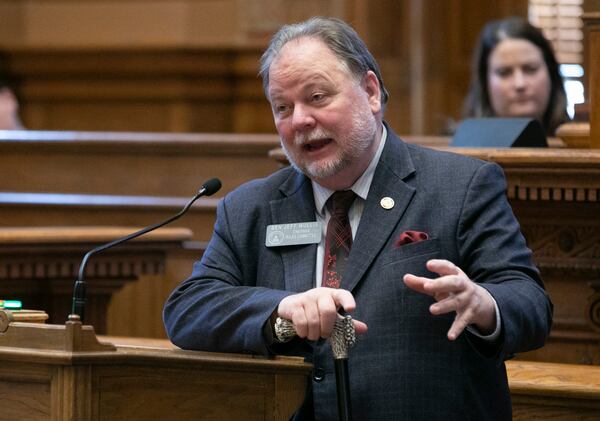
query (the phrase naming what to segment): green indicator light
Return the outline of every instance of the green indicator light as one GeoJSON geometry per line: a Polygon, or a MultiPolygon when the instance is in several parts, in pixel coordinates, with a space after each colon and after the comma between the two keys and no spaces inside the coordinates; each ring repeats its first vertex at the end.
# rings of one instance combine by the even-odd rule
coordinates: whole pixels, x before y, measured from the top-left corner
{"type": "Polygon", "coordinates": [[[21,309],[22,307],[22,302],[19,300],[0,300],[0,308],[11,309],[21,309]]]}

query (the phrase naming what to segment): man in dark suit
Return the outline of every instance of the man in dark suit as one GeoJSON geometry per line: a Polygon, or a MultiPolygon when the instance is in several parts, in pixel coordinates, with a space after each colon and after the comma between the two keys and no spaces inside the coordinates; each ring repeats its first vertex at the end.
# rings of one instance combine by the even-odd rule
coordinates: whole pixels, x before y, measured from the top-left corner
{"type": "Polygon", "coordinates": [[[282,169],[269,177],[247,183],[225,197],[219,204],[214,234],[201,261],[195,264],[193,275],[175,290],[164,307],[164,321],[171,340],[182,348],[214,351],[304,355],[315,366],[307,399],[295,419],[337,420],[335,381],[328,338],[340,309],[353,314],[358,340],[349,357],[353,415],[355,420],[484,420],[512,418],[504,361],[515,353],[542,346],[550,330],[552,307],[505,195],[505,178],[497,165],[454,154],[439,152],[403,143],[382,120],[387,96],[377,64],[359,37],[347,24],[334,19],[314,18],[300,24],[285,26],[276,34],[261,61],[264,86],[283,147],[293,167],[282,169]],[[329,222],[342,218],[326,204],[334,192],[353,190],[344,230],[350,225],[352,244],[344,237],[343,247],[330,248],[329,222]],[[292,320],[299,336],[283,343],[272,327],[277,317],[292,320]],[[304,237],[317,237],[306,245],[304,237]],[[337,254],[344,247],[350,255],[337,254]]]}

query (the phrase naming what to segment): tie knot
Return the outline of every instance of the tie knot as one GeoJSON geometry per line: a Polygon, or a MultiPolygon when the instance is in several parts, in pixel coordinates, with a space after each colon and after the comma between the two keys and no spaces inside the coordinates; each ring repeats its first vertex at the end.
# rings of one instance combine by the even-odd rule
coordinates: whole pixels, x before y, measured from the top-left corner
{"type": "Polygon", "coordinates": [[[327,206],[331,214],[347,214],[356,196],[356,194],[351,190],[346,190],[342,191],[338,191],[334,192],[327,202],[327,206]]]}

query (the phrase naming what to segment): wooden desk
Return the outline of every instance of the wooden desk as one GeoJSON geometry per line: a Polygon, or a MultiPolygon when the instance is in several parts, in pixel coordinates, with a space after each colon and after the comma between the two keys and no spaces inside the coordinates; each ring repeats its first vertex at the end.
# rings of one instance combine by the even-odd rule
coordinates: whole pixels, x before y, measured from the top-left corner
{"type": "MultiPolygon", "coordinates": [[[[192,197],[164,197],[53,193],[11,192],[0,191],[0,227],[28,226],[32,227],[59,226],[149,226],[177,214],[192,197]]],[[[199,241],[209,241],[216,217],[217,198],[208,197],[199,199],[182,218],[175,222],[170,226],[192,229],[193,239],[199,241]]]]}
{"type": "Polygon", "coordinates": [[[594,366],[567,364],[560,364],[525,361],[509,361],[506,363],[513,408],[513,420],[551,419],[568,421],[575,420],[600,420],[600,367],[594,366]]]}
{"type": "MultiPolygon", "coordinates": [[[[0,393],[3,397],[2,413],[8,419],[47,420],[122,420],[175,419],[179,421],[194,420],[286,420],[301,403],[312,366],[299,358],[285,357],[266,359],[244,355],[211,353],[179,350],[166,340],[104,337],[98,342],[91,326],[83,326],[75,320],[62,326],[15,323],[0,326],[0,393]]],[[[532,362],[507,361],[507,368],[515,420],[550,418],[556,420],[597,419],[600,412],[600,367],[532,362]]]]}
{"type": "Polygon", "coordinates": [[[0,131],[0,176],[3,191],[14,192],[89,194],[133,196],[192,197],[207,179],[219,177],[223,185],[216,197],[222,196],[248,180],[266,176],[277,169],[277,164],[268,157],[268,151],[278,146],[279,142],[277,135],[193,134],[110,132],[55,132],[33,131],[0,131]]]}
{"type": "MultiPolygon", "coordinates": [[[[25,308],[44,310],[50,315],[49,323],[63,323],[70,312],[73,288],[83,255],[98,245],[108,242],[137,230],[137,228],[97,227],[47,227],[43,228],[0,228],[0,296],[4,299],[21,299],[25,308]]],[[[164,274],[168,254],[172,251],[181,249],[186,241],[191,239],[191,231],[183,228],[162,228],[137,239],[101,253],[91,258],[86,271],[87,291],[86,321],[93,324],[100,333],[106,333],[107,309],[111,297],[127,283],[133,282],[143,276],[164,274]]],[[[160,314],[160,308],[153,309],[160,314]]]]}
{"type": "Polygon", "coordinates": [[[1,419],[37,421],[42,420],[112,421],[163,420],[189,421],[206,420],[287,420],[302,402],[311,367],[299,358],[285,357],[269,359],[233,354],[223,354],[187,351],[136,341],[121,345],[98,343],[91,326],[83,326],[78,322],[69,322],[65,325],[37,325],[12,322],[4,333],[0,333],[0,394],[2,398],[1,419]]]}
{"type": "Polygon", "coordinates": [[[277,135],[236,134],[97,132],[0,131],[0,177],[2,184],[0,194],[0,226],[150,225],[177,213],[207,179],[219,177],[223,188],[212,197],[200,199],[184,219],[176,222],[175,226],[191,228],[197,241],[209,241],[214,223],[217,200],[241,184],[252,179],[267,176],[278,168],[278,164],[268,157],[268,151],[280,144],[277,135]]]}

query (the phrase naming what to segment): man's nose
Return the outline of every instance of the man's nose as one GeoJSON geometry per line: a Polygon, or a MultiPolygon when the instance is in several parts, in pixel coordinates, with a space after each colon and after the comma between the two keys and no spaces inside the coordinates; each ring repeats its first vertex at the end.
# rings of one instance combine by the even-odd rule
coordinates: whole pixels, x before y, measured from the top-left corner
{"type": "Polygon", "coordinates": [[[314,127],[316,122],[311,110],[310,107],[308,107],[301,105],[295,105],[292,117],[293,130],[302,130],[309,129],[314,127]]]}

